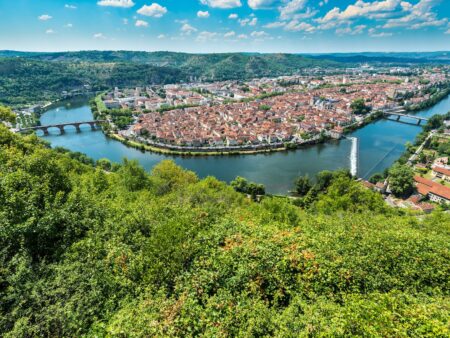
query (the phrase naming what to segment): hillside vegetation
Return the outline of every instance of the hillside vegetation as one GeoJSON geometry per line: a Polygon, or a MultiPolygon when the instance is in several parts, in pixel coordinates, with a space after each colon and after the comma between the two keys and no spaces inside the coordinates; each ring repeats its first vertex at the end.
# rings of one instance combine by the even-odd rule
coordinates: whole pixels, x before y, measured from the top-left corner
{"type": "Polygon", "coordinates": [[[40,61],[17,58],[0,59],[0,103],[12,105],[27,104],[60,98],[63,91],[84,90],[86,85],[90,86],[90,90],[97,91],[117,86],[121,87],[130,86],[141,86],[146,83],[155,83],[160,84],[173,83],[187,78],[183,72],[175,68],[148,65],[144,66],[132,63],[104,63],[82,62],[56,62],[40,61]]]}
{"type": "Polygon", "coordinates": [[[312,59],[290,54],[192,54],[165,52],[154,52],[104,51],[67,52],[61,53],[32,53],[10,52],[0,52],[0,103],[7,104],[25,104],[37,101],[50,100],[60,97],[62,92],[77,89],[82,89],[84,85],[89,85],[96,91],[117,86],[122,87],[174,83],[181,81],[189,81],[192,77],[201,78],[212,81],[225,80],[243,80],[267,76],[271,77],[296,73],[301,69],[319,66],[327,66],[335,64],[329,61],[312,59]]]}
{"type": "Polygon", "coordinates": [[[162,161],[148,174],[135,162],[125,160],[120,166],[101,161],[94,167],[84,158],[60,149],[51,150],[35,136],[17,136],[0,127],[0,337],[79,337],[84,336],[155,337],[188,337],[199,336],[222,337],[376,336],[381,337],[449,337],[450,215],[438,212],[420,219],[388,208],[379,195],[365,189],[346,175],[335,174],[325,191],[301,208],[294,205],[287,199],[267,197],[257,204],[213,177],[199,179],[194,173],[183,170],[170,161],[162,161]]]}

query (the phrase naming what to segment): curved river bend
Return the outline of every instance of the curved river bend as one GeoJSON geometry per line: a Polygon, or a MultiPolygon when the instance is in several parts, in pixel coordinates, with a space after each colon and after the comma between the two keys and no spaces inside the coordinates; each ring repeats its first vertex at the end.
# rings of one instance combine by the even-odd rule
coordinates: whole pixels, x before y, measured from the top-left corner
{"type": "MultiPolygon", "coordinates": [[[[232,156],[187,157],[164,155],[141,151],[128,147],[117,141],[109,139],[100,131],[92,132],[89,126],[82,126],[82,133],[76,133],[75,128],[67,127],[65,135],[59,135],[59,131],[55,128],[50,129],[50,135],[43,137],[54,146],[61,146],[71,150],[83,152],[94,159],[107,158],[118,163],[125,157],[132,159],[136,159],[148,170],[163,159],[172,159],[181,166],[194,171],[201,177],[211,175],[228,182],[232,180],[237,176],[242,176],[252,181],[264,184],[268,192],[273,193],[285,194],[293,187],[293,182],[297,176],[307,174],[311,177],[321,170],[333,170],[341,168],[350,168],[355,160],[354,156],[355,152],[352,138],[357,137],[357,175],[366,178],[376,172],[380,172],[391,165],[403,153],[405,143],[414,141],[415,136],[421,131],[421,127],[387,120],[380,120],[364,127],[348,135],[349,139],[345,139],[307,147],[291,151],[263,154],[232,156]]],[[[41,115],[41,125],[88,120],[92,120],[92,114],[86,99],[67,101],[41,115]]],[[[449,96],[431,108],[418,112],[417,115],[427,117],[437,114],[444,114],[450,110],[450,97],[449,96]]]]}

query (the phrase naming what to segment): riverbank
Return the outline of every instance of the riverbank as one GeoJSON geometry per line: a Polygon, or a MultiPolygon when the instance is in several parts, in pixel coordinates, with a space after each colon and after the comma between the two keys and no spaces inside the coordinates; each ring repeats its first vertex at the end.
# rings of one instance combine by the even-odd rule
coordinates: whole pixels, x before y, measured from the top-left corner
{"type": "MultiPolygon", "coordinates": [[[[154,152],[160,154],[187,156],[215,156],[238,155],[245,155],[295,150],[305,146],[316,145],[334,139],[328,135],[320,134],[313,138],[300,143],[287,142],[279,144],[268,145],[260,149],[245,149],[244,147],[237,149],[220,149],[214,150],[213,148],[209,149],[202,148],[194,149],[186,147],[186,149],[170,149],[170,145],[159,146],[146,144],[138,141],[129,139],[114,133],[109,133],[105,132],[106,136],[121,142],[125,145],[144,151],[154,152]]],[[[367,115],[363,120],[354,123],[343,128],[343,135],[349,134],[371,123],[383,118],[384,114],[382,111],[377,111],[367,115]]],[[[99,101],[96,98],[95,103],[99,110],[98,103],[99,101]]],[[[441,100],[447,97],[447,95],[441,98],[441,100]]]]}
{"type": "MultiPolygon", "coordinates": [[[[106,108],[101,98],[101,95],[97,95],[94,100],[91,100],[91,107],[95,118],[109,119],[110,123],[102,128],[104,133],[127,145],[140,150],[153,152],[161,154],[197,156],[210,156],[239,155],[276,152],[296,149],[304,145],[308,145],[321,143],[330,138],[339,138],[339,136],[325,130],[318,135],[316,135],[310,140],[300,140],[296,142],[291,141],[287,142],[280,142],[269,144],[255,144],[235,146],[189,146],[185,145],[181,146],[158,142],[139,136],[117,131],[118,128],[114,116],[109,116],[106,108]]],[[[343,135],[348,134],[371,123],[376,121],[383,117],[383,111],[378,110],[368,114],[358,121],[343,128],[343,135]]],[[[443,99],[448,95],[448,91],[446,87],[444,90],[439,90],[436,94],[431,96],[428,100],[420,104],[425,106],[434,105],[443,99]]],[[[130,121],[136,119],[136,115],[126,116],[130,121]]]]}
{"type": "MultiPolygon", "coordinates": [[[[294,181],[298,176],[307,174],[311,177],[324,170],[335,170],[352,167],[350,158],[352,142],[346,139],[339,141],[331,140],[327,142],[311,146],[303,146],[293,152],[284,150],[267,153],[260,153],[249,156],[181,156],[145,151],[132,147],[107,136],[102,131],[92,132],[89,127],[80,133],[70,130],[61,136],[56,130],[43,138],[54,147],[63,147],[76,152],[81,152],[96,160],[107,158],[112,162],[120,162],[125,158],[136,160],[147,170],[151,170],[156,164],[165,159],[173,159],[178,165],[195,172],[201,177],[214,176],[223,181],[230,182],[238,176],[245,177],[252,181],[265,184],[267,193],[284,195],[291,189],[294,181]]],[[[372,173],[382,172],[401,156],[406,142],[412,142],[421,129],[418,125],[403,124],[387,119],[380,119],[350,133],[346,137],[358,137],[358,177],[370,177],[372,173]]],[[[41,119],[43,125],[73,122],[93,119],[92,112],[86,100],[82,106],[73,102],[62,102],[60,106],[43,114],[41,119]]],[[[432,108],[418,113],[418,116],[429,117],[435,114],[441,114],[450,110],[450,98],[447,98],[432,108]]]]}
{"type": "Polygon", "coordinates": [[[415,112],[429,108],[435,105],[450,95],[450,84],[449,86],[437,93],[433,95],[427,100],[418,104],[404,107],[406,111],[415,112]]]}
{"type": "Polygon", "coordinates": [[[344,127],[344,134],[346,134],[350,133],[382,118],[383,117],[383,113],[382,111],[379,111],[369,114],[361,121],[356,122],[350,125],[344,127]]]}
{"type": "Polygon", "coordinates": [[[148,151],[160,154],[168,155],[189,156],[222,156],[245,155],[249,155],[287,151],[297,149],[303,146],[313,145],[315,144],[322,143],[328,139],[320,142],[316,141],[306,142],[298,145],[294,144],[288,146],[285,144],[271,146],[267,148],[257,149],[245,149],[219,150],[190,150],[176,150],[163,147],[158,147],[131,140],[117,134],[104,134],[110,138],[116,140],[127,146],[143,151],[148,151]]]}

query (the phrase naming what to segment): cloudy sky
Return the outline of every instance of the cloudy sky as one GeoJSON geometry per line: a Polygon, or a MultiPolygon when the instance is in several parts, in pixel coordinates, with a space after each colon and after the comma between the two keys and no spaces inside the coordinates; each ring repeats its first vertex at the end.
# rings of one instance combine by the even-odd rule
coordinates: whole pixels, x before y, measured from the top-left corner
{"type": "Polygon", "coordinates": [[[450,0],[237,0],[153,0],[81,0],[77,1],[61,0],[0,0],[0,49],[8,49],[32,51],[50,51],[99,49],[144,50],[148,51],[163,50],[194,52],[227,52],[240,51],[263,52],[305,52],[309,53],[373,51],[419,51],[450,50],[450,0]]]}

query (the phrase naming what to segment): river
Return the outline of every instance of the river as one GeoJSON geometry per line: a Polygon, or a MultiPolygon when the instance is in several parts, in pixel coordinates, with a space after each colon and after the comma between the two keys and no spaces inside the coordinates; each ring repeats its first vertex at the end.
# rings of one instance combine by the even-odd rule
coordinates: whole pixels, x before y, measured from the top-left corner
{"type": "MultiPolygon", "coordinates": [[[[141,151],[128,147],[117,141],[109,139],[100,131],[91,131],[88,125],[81,127],[83,132],[77,133],[74,127],[66,127],[65,135],[59,135],[59,130],[55,128],[50,129],[50,135],[42,138],[50,142],[52,146],[61,146],[71,150],[83,152],[94,159],[107,158],[118,163],[125,157],[132,159],[136,159],[148,170],[163,159],[171,159],[181,166],[194,171],[201,177],[214,176],[221,180],[229,182],[237,176],[242,176],[252,181],[264,184],[269,193],[286,194],[292,187],[296,176],[307,174],[312,177],[321,170],[335,170],[341,168],[346,168],[350,169],[355,160],[355,144],[357,145],[357,175],[366,179],[376,172],[381,172],[392,164],[403,153],[405,143],[414,141],[416,135],[421,131],[422,127],[383,119],[348,134],[349,139],[334,141],[290,151],[265,154],[230,156],[192,157],[170,156],[141,151]],[[358,138],[357,143],[352,138],[358,138]]],[[[40,121],[42,125],[88,120],[92,120],[92,114],[86,99],[78,99],[65,102],[42,114],[40,121]]],[[[428,117],[437,114],[443,114],[450,111],[450,97],[447,97],[431,108],[418,112],[417,116],[428,117]]]]}

